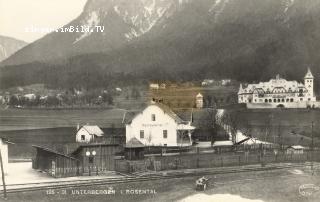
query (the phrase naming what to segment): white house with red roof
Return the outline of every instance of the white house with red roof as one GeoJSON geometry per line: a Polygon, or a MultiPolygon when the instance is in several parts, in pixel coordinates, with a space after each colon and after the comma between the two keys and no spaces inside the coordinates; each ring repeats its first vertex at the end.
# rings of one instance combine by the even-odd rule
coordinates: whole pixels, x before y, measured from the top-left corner
{"type": "MultiPolygon", "coordinates": [[[[143,110],[132,118],[126,121],[126,142],[133,138],[135,138],[145,145],[152,146],[188,146],[192,145],[191,135],[191,131],[196,128],[188,121],[184,121],[167,106],[159,103],[153,103],[148,106],[143,110]]],[[[123,119],[126,120],[126,118],[123,119]]]]}

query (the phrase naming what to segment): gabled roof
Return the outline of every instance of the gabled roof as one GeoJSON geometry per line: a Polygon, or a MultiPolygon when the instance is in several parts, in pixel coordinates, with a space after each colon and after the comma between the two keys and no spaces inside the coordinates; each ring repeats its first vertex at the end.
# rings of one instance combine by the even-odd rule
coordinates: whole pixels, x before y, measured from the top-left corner
{"type": "Polygon", "coordinates": [[[137,115],[141,114],[147,107],[151,106],[155,106],[159,107],[162,111],[173,119],[174,119],[175,122],[180,123],[184,123],[184,121],[174,112],[167,106],[163,104],[159,103],[153,103],[151,104],[141,111],[140,112],[134,111],[129,111],[124,114],[123,123],[128,124],[130,124],[131,123],[133,119],[137,117],[137,115]]]}
{"type": "Polygon", "coordinates": [[[156,103],[152,105],[154,105],[157,106],[163,110],[164,112],[165,113],[175,120],[178,123],[183,123],[184,121],[175,113],[166,105],[160,103],[156,103]]]}
{"type": "Polygon", "coordinates": [[[82,128],[85,130],[91,135],[103,136],[104,132],[97,126],[93,126],[85,125],[86,126],[82,126],[79,130],[82,128]]]}
{"type": "Polygon", "coordinates": [[[125,148],[139,148],[146,147],[136,138],[134,137],[132,138],[126,143],[125,148]]]}

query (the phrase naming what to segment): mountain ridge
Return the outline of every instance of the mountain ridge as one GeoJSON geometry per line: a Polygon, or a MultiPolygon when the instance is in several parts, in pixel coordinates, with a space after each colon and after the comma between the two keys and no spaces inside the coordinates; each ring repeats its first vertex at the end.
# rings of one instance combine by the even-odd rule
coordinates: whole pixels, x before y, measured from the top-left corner
{"type": "MultiPolygon", "coordinates": [[[[92,11],[99,13],[99,24],[96,17],[89,22],[100,25],[105,25],[108,31],[104,35],[95,33],[89,35],[76,42],[75,46],[82,51],[69,55],[68,48],[60,50],[59,44],[65,44],[65,39],[71,45],[80,35],[68,35],[63,38],[48,36],[39,41],[46,46],[52,39],[51,52],[42,51],[21,50],[19,54],[29,54],[30,58],[46,58],[42,54],[54,54],[55,58],[39,60],[36,64],[45,73],[51,71],[49,66],[58,66],[62,69],[68,69],[81,77],[83,73],[88,71],[94,74],[110,75],[120,73],[131,74],[140,78],[181,80],[182,79],[200,79],[204,77],[228,77],[242,81],[257,81],[269,78],[278,73],[289,79],[300,79],[299,75],[303,74],[308,66],[312,69],[315,75],[319,75],[320,36],[316,33],[320,33],[320,2],[316,0],[211,0],[188,1],[168,0],[137,0],[129,2],[122,0],[90,0],[86,5],[82,14],[70,24],[93,18],[92,11]],[[153,2],[159,3],[153,8],[153,2]],[[152,74],[153,70],[161,73],[152,74]],[[161,10],[165,7],[169,7],[165,11],[161,10]],[[31,54],[40,54],[35,57],[31,54]],[[157,23],[152,23],[155,19],[157,23]],[[151,24],[152,28],[148,29],[151,24]]],[[[29,70],[31,65],[21,64],[4,67],[2,71],[14,79],[14,70],[8,69],[27,69],[22,66],[28,66],[29,70]]],[[[7,62],[19,60],[13,55],[7,62]]],[[[103,78],[100,85],[105,85],[103,78]]],[[[41,78],[43,82],[47,82],[45,78],[41,78]]],[[[32,59],[26,62],[32,64],[32,59]]],[[[76,80],[72,76],[71,80],[76,80]]]]}

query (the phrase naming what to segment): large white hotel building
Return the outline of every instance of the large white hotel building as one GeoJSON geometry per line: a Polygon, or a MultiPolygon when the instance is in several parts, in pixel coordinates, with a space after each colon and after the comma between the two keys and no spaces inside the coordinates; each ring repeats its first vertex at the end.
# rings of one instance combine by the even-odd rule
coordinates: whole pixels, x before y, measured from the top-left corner
{"type": "Polygon", "coordinates": [[[241,83],[239,88],[238,97],[238,103],[246,103],[248,108],[274,108],[278,107],[293,108],[298,108],[317,107],[316,97],[314,95],[314,78],[309,68],[304,78],[304,83],[300,83],[296,81],[288,81],[282,78],[278,75],[273,79],[267,82],[261,82],[257,84],[249,84],[244,87],[241,83]]]}

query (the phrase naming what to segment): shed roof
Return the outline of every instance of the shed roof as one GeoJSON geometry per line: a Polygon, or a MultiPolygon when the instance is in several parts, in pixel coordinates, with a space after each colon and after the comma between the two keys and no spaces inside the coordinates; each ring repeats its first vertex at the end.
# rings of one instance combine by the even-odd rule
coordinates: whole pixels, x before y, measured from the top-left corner
{"type": "Polygon", "coordinates": [[[300,145],[293,145],[287,148],[291,148],[297,150],[305,149],[306,148],[300,145]]]}
{"type": "Polygon", "coordinates": [[[46,151],[47,152],[52,153],[57,155],[62,156],[76,160],[79,160],[75,158],[62,153],[46,147],[36,145],[32,145],[32,147],[42,150],[46,151]]]}
{"type": "Polygon", "coordinates": [[[0,139],[1,141],[6,143],[9,144],[16,144],[10,141],[6,138],[2,137],[0,137],[0,139]]]}
{"type": "Polygon", "coordinates": [[[97,143],[91,143],[89,144],[82,144],[77,147],[72,153],[71,151],[71,155],[74,155],[79,152],[82,148],[91,147],[96,147],[98,148],[102,146],[111,146],[116,147],[120,146],[117,144],[113,144],[97,143]]]}
{"type": "Polygon", "coordinates": [[[104,132],[97,126],[89,125],[84,125],[86,126],[82,126],[79,130],[82,128],[84,129],[91,135],[103,136],[104,132]]]}
{"type": "Polygon", "coordinates": [[[125,148],[139,148],[146,147],[136,138],[134,137],[132,138],[126,143],[125,148]]]}

